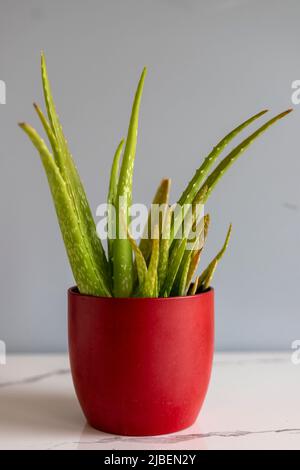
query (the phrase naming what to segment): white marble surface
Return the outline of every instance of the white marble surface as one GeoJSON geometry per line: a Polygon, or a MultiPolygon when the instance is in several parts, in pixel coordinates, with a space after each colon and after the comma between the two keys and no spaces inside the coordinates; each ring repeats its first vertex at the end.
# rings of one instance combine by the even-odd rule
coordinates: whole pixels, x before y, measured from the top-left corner
{"type": "Polygon", "coordinates": [[[38,356],[8,356],[6,365],[0,365],[0,449],[73,449],[152,449],[167,450],[174,449],[300,449],[300,366],[292,365],[291,354],[276,353],[260,354],[216,354],[210,388],[202,411],[195,425],[185,431],[174,434],[157,437],[135,438],[120,437],[99,432],[87,426],[74,394],[67,356],[48,355],[38,356]]]}

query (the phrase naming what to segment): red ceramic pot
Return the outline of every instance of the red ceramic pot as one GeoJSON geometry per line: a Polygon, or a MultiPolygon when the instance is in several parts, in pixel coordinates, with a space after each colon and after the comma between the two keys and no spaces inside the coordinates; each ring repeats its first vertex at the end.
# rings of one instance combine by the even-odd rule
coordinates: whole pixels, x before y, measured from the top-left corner
{"type": "Polygon", "coordinates": [[[68,290],[69,318],[69,345],[71,369],[76,392],[83,411],[89,424],[99,430],[115,434],[140,436],[170,433],[183,429],[193,424],[200,410],[206,394],[211,373],[214,338],[214,293],[212,289],[204,293],[194,296],[167,298],[109,298],[80,295],[75,287],[68,290]]]}

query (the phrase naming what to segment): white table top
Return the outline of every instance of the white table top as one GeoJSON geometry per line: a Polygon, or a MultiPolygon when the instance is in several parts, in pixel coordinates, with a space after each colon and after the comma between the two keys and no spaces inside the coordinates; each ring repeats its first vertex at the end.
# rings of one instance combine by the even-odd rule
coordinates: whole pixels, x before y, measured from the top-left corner
{"type": "Polygon", "coordinates": [[[300,449],[300,365],[294,365],[291,361],[291,354],[277,353],[255,353],[250,354],[231,353],[229,354],[216,354],[211,383],[205,403],[197,421],[191,428],[178,433],[156,437],[132,438],[116,436],[96,431],[87,425],[76,399],[69,370],[67,355],[8,356],[6,365],[0,365],[0,449],[104,449],[108,450],[135,449],[163,450],[190,449],[300,449]]]}

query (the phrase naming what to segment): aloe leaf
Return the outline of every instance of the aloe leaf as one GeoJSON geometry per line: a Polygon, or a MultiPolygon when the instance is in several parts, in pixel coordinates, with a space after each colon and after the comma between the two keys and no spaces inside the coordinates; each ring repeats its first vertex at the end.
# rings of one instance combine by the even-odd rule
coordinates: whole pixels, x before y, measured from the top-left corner
{"type": "Polygon", "coordinates": [[[200,167],[197,171],[178,201],[178,204],[182,205],[191,203],[193,200],[200,186],[206,177],[212,166],[220,154],[233,139],[249,125],[259,118],[265,114],[269,110],[264,110],[251,117],[247,120],[237,127],[222,139],[213,149],[210,153],[205,159],[200,167]]]}
{"type": "Polygon", "coordinates": [[[28,136],[38,151],[47,176],[61,230],[72,270],[80,292],[82,293],[100,296],[110,296],[110,293],[98,272],[95,265],[94,260],[91,256],[79,227],[77,216],[74,210],[73,202],[67,190],[66,184],[52,156],[44,142],[33,128],[25,123],[21,123],[20,126],[28,136]]]}
{"type": "MultiPolygon", "coordinates": [[[[191,233],[190,231],[188,240],[190,245],[187,249],[187,246],[183,257],[175,280],[173,286],[172,291],[172,295],[185,295],[183,292],[187,290],[185,286],[188,281],[187,276],[188,278],[189,267],[193,256],[196,251],[201,251],[205,242],[207,234],[209,221],[209,215],[205,215],[199,224],[201,223],[201,231],[192,242],[190,238],[191,233]]],[[[195,226],[196,221],[194,221],[195,226]]]]}
{"type": "MultiPolygon", "coordinates": [[[[163,178],[158,187],[154,197],[152,201],[152,205],[167,205],[169,201],[169,196],[170,190],[171,180],[167,178],[163,178]]],[[[144,233],[139,246],[146,260],[148,259],[151,251],[151,230],[152,226],[151,215],[151,210],[150,210],[144,233]]],[[[162,218],[164,218],[164,214],[162,214],[162,218]]],[[[160,228],[161,230],[161,223],[160,228]]]]}
{"type": "Polygon", "coordinates": [[[146,73],[146,68],[144,68],[137,89],[134,100],[128,131],[119,178],[116,204],[117,224],[117,236],[114,242],[114,295],[117,297],[127,297],[131,294],[133,286],[133,271],[132,248],[129,240],[120,238],[119,230],[120,196],[123,200],[122,209],[129,222],[128,208],[130,207],[132,199],[132,183],[134,163],[136,151],[139,111],[141,99],[146,73]]]}
{"type": "Polygon", "coordinates": [[[64,156],[65,156],[63,152],[65,149],[66,144],[62,129],[56,110],[53,98],[50,84],[48,76],[45,58],[43,51],[41,54],[41,73],[43,88],[45,102],[48,116],[52,130],[58,141],[61,146],[60,151],[60,169],[63,170],[64,162],[64,156]]]}
{"type": "Polygon", "coordinates": [[[232,225],[230,224],[226,237],[223,247],[221,249],[215,257],[209,264],[207,268],[203,271],[199,278],[198,287],[200,290],[204,290],[209,287],[211,281],[217,266],[219,262],[223,256],[228,246],[231,234],[232,229],[232,225]]]}
{"type": "Polygon", "coordinates": [[[192,251],[190,250],[185,249],[181,262],[179,267],[174,281],[173,284],[171,292],[171,296],[175,296],[179,295],[181,280],[182,282],[182,277],[185,276],[185,271],[187,266],[188,268],[190,261],[192,251]]]}
{"type": "Polygon", "coordinates": [[[201,255],[206,241],[210,222],[210,216],[211,215],[207,214],[204,216],[203,231],[203,235],[201,232],[202,244],[198,242],[198,246],[202,246],[201,247],[197,249],[193,249],[190,262],[186,280],[185,293],[186,294],[190,286],[193,277],[198,267],[200,260],[201,255]]]}
{"type": "Polygon", "coordinates": [[[158,279],[158,275],[156,275],[155,280],[155,287],[154,296],[155,298],[159,297],[159,292],[158,279]]]}
{"type": "MultiPolygon", "coordinates": [[[[171,294],[173,296],[180,295],[182,295],[178,293],[182,290],[183,287],[181,285],[182,283],[186,284],[186,278],[193,250],[193,249],[194,248],[190,249],[185,248],[185,251],[182,258],[180,265],[178,269],[177,274],[173,283],[171,294]],[[185,281],[184,282],[183,277],[185,277],[185,281]]],[[[195,246],[199,241],[200,235],[194,243],[195,246]]],[[[177,250],[180,242],[178,239],[178,243],[176,248],[175,249],[175,253],[177,250]]],[[[173,253],[173,250],[170,252],[173,253]]]]}
{"type": "Polygon", "coordinates": [[[206,196],[206,201],[209,196],[216,185],[223,175],[229,168],[238,158],[254,141],[257,138],[276,122],[284,117],[292,111],[291,109],[277,115],[268,121],[262,126],[248,137],[228,154],[208,177],[205,182],[203,186],[207,186],[208,190],[206,196]]]}
{"type": "Polygon", "coordinates": [[[52,130],[56,140],[57,146],[57,152],[55,152],[55,157],[62,176],[66,184],[68,192],[71,198],[78,220],[78,225],[86,244],[90,245],[89,249],[95,259],[95,264],[100,275],[103,279],[106,285],[106,289],[110,291],[110,285],[109,268],[105,253],[101,242],[97,235],[95,223],[91,211],[82,183],[67,144],[56,110],[48,77],[44,53],[41,56],[41,71],[44,95],[48,116],[52,130]]]}
{"type": "Polygon", "coordinates": [[[202,251],[202,249],[197,249],[191,256],[191,258],[188,271],[186,278],[186,282],[184,292],[185,293],[181,295],[186,295],[186,294],[189,290],[193,277],[197,269],[199,264],[202,251]]]}
{"type": "Polygon", "coordinates": [[[171,234],[171,238],[172,250],[175,243],[175,247],[177,242],[178,238],[174,240],[178,235],[180,225],[183,233],[183,229],[189,234],[192,228],[197,222],[197,218],[199,215],[197,212],[197,205],[203,205],[207,198],[208,189],[207,185],[203,185],[199,190],[196,195],[192,203],[185,214],[184,208],[189,206],[182,206],[183,213],[177,213],[174,217],[174,221],[171,234]]]}
{"type": "MultiPolygon", "coordinates": [[[[111,212],[112,206],[115,207],[117,192],[118,181],[119,173],[119,164],[122,151],[124,143],[124,139],[122,139],[119,144],[115,153],[111,170],[108,195],[107,201],[108,203],[108,225],[111,229],[115,228],[114,224],[113,215],[111,212]]],[[[108,236],[107,243],[108,241],[108,254],[109,262],[111,266],[111,270],[113,270],[113,247],[114,239],[108,236]]]]}
{"type": "Polygon", "coordinates": [[[206,241],[207,237],[210,224],[210,214],[205,214],[204,219],[204,242],[206,241]]]}
{"type": "MultiPolygon", "coordinates": [[[[199,190],[195,198],[195,202],[192,204],[190,209],[184,218],[182,225],[185,231],[188,235],[187,242],[192,243],[190,238],[192,234],[192,230],[195,230],[198,222],[197,217],[200,215],[194,212],[197,204],[202,204],[206,196],[207,192],[207,188],[205,186],[199,190]]],[[[175,296],[178,289],[183,269],[183,267],[186,262],[186,258],[189,257],[191,249],[196,249],[196,246],[200,244],[203,234],[204,222],[200,235],[196,239],[193,248],[187,247],[186,248],[183,260],[177,274],[173,287],[173,292],[175,296]]],[[[172,254],[174,250],[176,251],[180,243],[180,238],[172,239],[171,237],[171,244],[170,253],[172,254]]],[[[177,226],[175,221],[173,226],[177,226]]],[[[178,237],[178,231],[177,234],[178,237]]]]}
{"type": "Polygon", "coordinates": [[[169,258],[170,236],[171,221],[172,215],[172,209],[169,207],[167,210],[163,224],[160,245],[160,249],[158,269],[158,290],[163,285],[166,276],[169,258]]]}
{"type": "Polygon", "coordinates": [[[131,244],[133,250],[135,254],[135,259],[137,268],[137,272],[139,284],[139,286],[143,286],[145,279],[147,275],[147,265],[143,255],[140,249],[135,240],[131,236],[128,231],[128,238],[131,244]]]}
{"type": "Polygon", "coordinates": [[[37,113],[49,140],[53,153],[53,155],[57,165],[59,166],[59,150],[55,135],[52,129],[52,128],[46,118],[39,106],[35,103],[33,105],[37,113]]]}
{"type": "Polygon", "coordinates": [[[216,269],[218,264],[218,260],[216,258],[212,263],[206,277],[205,278],[200,286],[202,290],[206,290],[210,285],[214,275],[216,269]]]}
{"type": "Polygon", "coordinates": [[[171,255],[166,276],[165,281],[161,290],[163,296],[169,296],[173,286],[179,268],[184,254],[187,240],[184,238],[181,239],[178,248],[174,249],[171,255]]]}
{"type": "Polygon", "coordinates": [[[185,260],[180,278],[180,281],[178,290],[178,294],[179,296],[183,296],[186,295],[186,291],[187,279],[189,271],[192,258],[192,253],[189,253],[185,260]]]}
{"type": "Polygon", "coordinates": [[[197,276],[194,282],[191,286],[191,287],[188,292],[188,295],[195,295],[197,293],[199,282],[199,276],[197,276]]]}
{"type": "Polygon", "coordinates": [[[157,296],[157,272],[159,257],[159,230],[157,225],[154,232],[154,238],[152,241],[152,251],[148,269],[144,282],[139,292],[139,297],[153,297],[157,296]]]}

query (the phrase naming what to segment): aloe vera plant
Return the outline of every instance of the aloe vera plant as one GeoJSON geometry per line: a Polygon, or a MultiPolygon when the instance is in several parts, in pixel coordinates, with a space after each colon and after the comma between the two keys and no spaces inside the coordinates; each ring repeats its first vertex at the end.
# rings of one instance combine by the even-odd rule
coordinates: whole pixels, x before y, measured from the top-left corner
{"type": "Polygon", "coordinates": [[[121,139],[114,156],[110,177],[108,195],[108,226],[115,229],[108,232],[107,254],[96,231],[96,227],[83,185],[75,165],[60,123],[53,99],[44,54],[41,58],[41,73],[47,118],[38,105],[33,104],[48,139],[50,148],[43,140],[34,128],[24,122],[19,124],[37,149],[47,177],[68,257],[79,291],[84,294],[112,297],[160,297],[194,295],[207,289],[210,285],[217,266],[227,248],[231,232],[231,224],[222,248],[200,275],[196,275],[207,235],[210,218],[208,214],[200,216],[194,210],[197,205],[205,203],[215,187],[228,169],[259,136],[291,111],[290,109],[271,118],[236,146],[215,166],[217,160],[228,144],[250,125],[267,113],[266,109],[249,118],[219,141],[197,170],[177,202],[177,207],[182,208],[190,205],[189,213],[175,210],[169,203],[170,179],[163,179],[156,192],[153,203],[163,207],[158,221],[154,221],[150,211],[145,228],[145,233],[139,244],[130,233],[130,209],[132,202],[132,187],[134,164],[137,142],[139,112],[146,74],[146,68],[141,74],[134,100],[126,139],[121,139]],[[190,244],[189,235],[199,223],[202,228],[190,244]],[[113,214],[118,215],[113,223],[113,214]],[[126,227],[124,237],[123,221],[126,227]],[[155,223],[153,234],[151,227],[155,223]],[[188,229],[184,232],[183,227],[188,229]]]}

